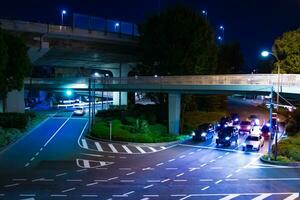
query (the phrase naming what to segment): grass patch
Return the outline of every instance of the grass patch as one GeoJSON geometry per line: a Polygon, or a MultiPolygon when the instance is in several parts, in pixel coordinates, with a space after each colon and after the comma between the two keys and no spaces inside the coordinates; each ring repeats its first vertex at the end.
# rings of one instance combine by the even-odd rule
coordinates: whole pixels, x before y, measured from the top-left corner
{"type": "Polygon", "coordinates": [[[4,129],[0,127],[0,149],[3,148],[11,143],[12,143],[19,139],[23,134],[19,129],[11,128],[4,129]]]}
{"type": "MultiPolygon", "coordinates": [[[[120,141],[133,142],[148,143],[167,142],[179,140],[183,138],[183,136],[178,136],[167,134],[167,130],[166,126],[159,124],[149,125],[146,120],[141,120],[137,118],[129,117],[131,118],[126,118],[126,121],[116,120],[112,120],[112,140],[120,141]]],[[[97,120],[91,132],[91,136],[101,139],[109,139],[109,123],[108,119],[101,118],[103,119],[97,119],[97,120]]]]}

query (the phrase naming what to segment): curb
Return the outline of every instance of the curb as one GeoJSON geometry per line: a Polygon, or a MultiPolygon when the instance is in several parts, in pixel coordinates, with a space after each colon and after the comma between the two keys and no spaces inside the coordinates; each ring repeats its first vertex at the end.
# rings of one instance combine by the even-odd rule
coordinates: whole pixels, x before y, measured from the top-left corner
{"type": "Polygon", "coordinates": [[[288,163],[279,161],[270,161],[266,159],[263,158],[263,156],[261,156],[260,159],[262,162],[269,164],[277,165],[290,166],[300,166],[300,162],[292,162],[288,163]]]}
{"type": "Polygon", "coordinates": [[[166,147],[178,144],[181,144],[190,139],[191,138],[189,138],[182,140],[169,142],[157,143],[141,143],[133,142],[119,141],[102,139],[97,138],[90,135],[86,135],[85,137],[92,140],[99,141],[107,143],[112,143],[110,142],[121,144],[136,146],[138,145],[153,146],[164,146],[166,147]]]}

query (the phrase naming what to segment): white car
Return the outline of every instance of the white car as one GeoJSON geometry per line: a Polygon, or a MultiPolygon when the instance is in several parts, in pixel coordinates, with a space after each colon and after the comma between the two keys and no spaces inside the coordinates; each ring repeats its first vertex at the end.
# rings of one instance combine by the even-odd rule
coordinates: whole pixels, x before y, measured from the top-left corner
{"type": "Polygon", "coordinates": [[[75,109],[73,113],[73,115],[79,116],[83,116],[85,113],[85,109],[82,107],[79,107],[75,108],[75,109]]]}
{"type": "Polygon", "coordinates": [[[264,144],[264,138],[260,135],[248,135],[245,141],[242,145],[243,152],[244,151],[249,150],[254,150],[259,151],[260,149],[264,144]]]}

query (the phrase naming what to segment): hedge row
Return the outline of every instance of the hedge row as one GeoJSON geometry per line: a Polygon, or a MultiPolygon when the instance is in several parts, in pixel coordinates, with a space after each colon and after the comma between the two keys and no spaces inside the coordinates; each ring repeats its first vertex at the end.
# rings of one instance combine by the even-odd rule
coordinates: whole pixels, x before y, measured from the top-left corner
{"type": "Polygon", "coordinates": [[[28,118],[26,114],[24,113],[0,113],[0,127],[7,128],[13,128],[22,129],[26,128],[26,126],[28,122],[28,118]]]}

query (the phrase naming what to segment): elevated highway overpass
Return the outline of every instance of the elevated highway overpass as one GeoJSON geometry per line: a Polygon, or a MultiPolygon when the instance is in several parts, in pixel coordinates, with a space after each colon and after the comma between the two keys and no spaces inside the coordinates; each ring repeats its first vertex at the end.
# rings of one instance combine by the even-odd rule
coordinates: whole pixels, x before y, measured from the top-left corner
{"type": "Polygon", "coordinates": [[[278,76],[274,74],[250,74],[248,75],[224,75],[180,76],[143,77],[142,76],[113,78],[108,77],[94,78],[56,79],[34,79],[25,81],[25,86],[41,89],[60,90],[72,89],[76,91],[88,91],[89,89],[93,91],[121,91],[126,92],[130,91],[157,92],[161,92],[168,93],[169,98],[168,102],[169,106],[169,129],[170,133],[179,134],[180,110],[180,104],[181,94],[186,93],[213,94],[258,94],[269,95],[272,91],[277,92],[278,87],[281,95],[300,96],[300,74],[280,74],[279,88],[278,85],[278,76]]]}

